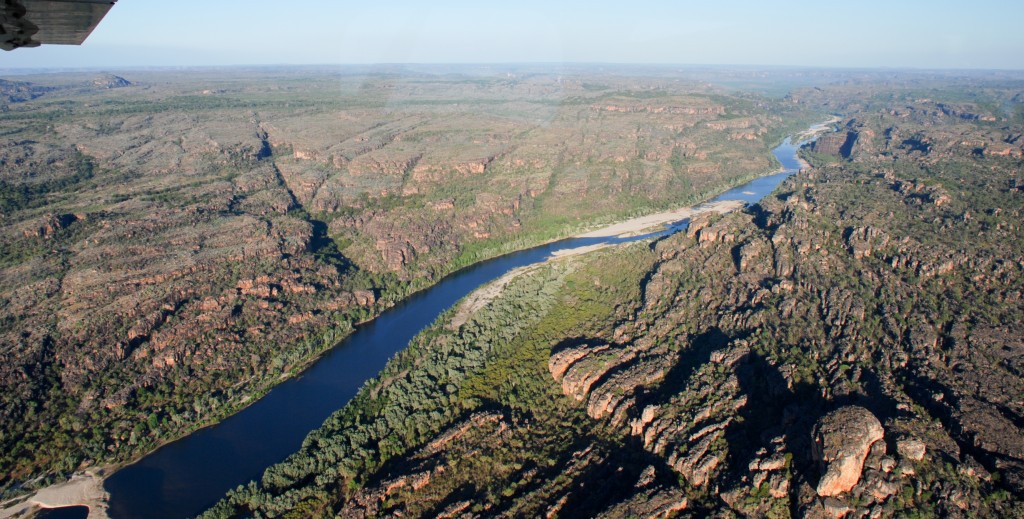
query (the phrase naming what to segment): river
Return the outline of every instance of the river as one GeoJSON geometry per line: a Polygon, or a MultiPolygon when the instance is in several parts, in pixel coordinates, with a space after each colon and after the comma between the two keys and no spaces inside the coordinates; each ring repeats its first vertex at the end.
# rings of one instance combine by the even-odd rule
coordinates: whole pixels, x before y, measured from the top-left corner
{"type": "MultiPolygon", "coordinates": [[[[366,380],[377,375],[394,354],[407,346],[413,337],[459,300],[483,285],[516,268],[548,260],[553,252],[605,243],[613,244],[654,238],[684,229],[689,221],[683,220],[656,232],[627,238],[570,238],[488,260],[451,274],[432,287],[412,296],[363,325],[299,375],[277,386],[252,405],[218,423],[162,447],[111,475],[103,485],[110,494],[109,515],[114,518],[179,518],[195,516],[214,504],[230,489],[261,477],[264,470],[299,449],[305,436],[351,399],[366,380]]],[[[781,182],[801,167],[796,154],[798,147],[787,139],[772,152],[783,166],[783,172],[761,177],[723,193],[711,202],[735,200],[754,203],[773,191],[781,182]]]]}

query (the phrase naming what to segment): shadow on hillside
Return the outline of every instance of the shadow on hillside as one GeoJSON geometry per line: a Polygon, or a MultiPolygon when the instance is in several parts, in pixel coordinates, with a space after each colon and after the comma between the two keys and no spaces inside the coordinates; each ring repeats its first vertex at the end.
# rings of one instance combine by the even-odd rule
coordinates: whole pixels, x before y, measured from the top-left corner
{"type": "MultiPolygon", "coordinates": [[[[918,369],[903,369],[899,374],[901,384],[906,394],[931,415],[939,420],[945,430],[956,443],[962,453],[970,456],[982,464],[987,471],[1000,473],[1003,477],[998,481],[999,486],[1017,495],[1024,495],[1024,459],[1018,458],[1006,452],[987,449],[977,444],[974,432],[986,427],[999,428],[1004,425],[1000,422],[984,423],[985,413],[965,413],[965,409],[987,408],[1019,427],[1011,415],[1001,412],[998,406],[967,397],[937,380],[929,378],[918,369]],[[936,399],[934,395],[942,395],[942,399],[936,399]],[[974,401],[964,404],[965,399],[974,401]],[[980,422],[971,423],[971,420],[980,420],[980,422]]],[[[1019,431],[1003,431],[1008,435],[1019,434],[1019,431]]],[[[955,463],[960,460],[949,460],[955,463]]],[[[999,444],[992,442],[998,448],[999,444]]]]}
{"type": "Polygon", "coordinates": [[[584,471],[574,478],[570,486],[571,490],[558,516],[563,517],[594,517],[606,510],[633,497],[639,490],[636,485],[643,471],[648,467],[655,467],[655,480],[644,488],[661,486],[670,488],[679,484],[677,477],[663,458],[654,455],[645,450],[639,438],[630,436],[619,442],[609,443],[602,440],[595,442],[595,448],[602,457],[598,462],[588,465],[584,471]]]}
{"type": "MultiPolygon", "coordinates": [[[[660,401],[666,401],[680,391],[687,388],[695,372],[702,366],[708,363],[714,351],[724,348],[729,344],[730,338],[717,327],[712,327],[707,331],[689,339],[690,347],[679,354],[679,359],[669,371],[653,395],[660,401]]],[[[636,408],[641,409],[648,404],[657,403],[658,402],[641,402],[636,408]]]]}
{"type": "MultiPolygon", "coordinates": [[[[490,516],[514,513],[517,507],[536,505],[522,499],[542,499],[545,508],[561,501],[558,517],[592,517],[633,497],[636,493],[657,488],[671,488],[679,484],[676,475],[663,459],[644,450],[640,440],[633,437],[605,439],[593,434],[588,433],[574,438],[570,446],[561,450],[556,458],[549,464],[538,465],[527,461],[510,477],[500,481],[505,487],[488,487],[495,482],[485,479],[460,485],[431,506],[422,516],[436,517],[453,505],[468,502],[480,505],[491,504],[482,514],[490,516]],[[654,478],[640,490],[636,485],[647,467],[654,467],[654,478]],[[517,481],[525,481],[520,486],[508,486],[517,481]]],[[[401,474],[410,468],[404,460],[395,460],[386,468],[401,474]]],[[[480,443],[478,453],[487,452],[487,445],[480,443]]],[[[513,411],[505,409],[506,416],[513,411]]]]}
{"type": "Polygon", "coordinates": [[[823,397],[821,389],[817,384],[803,383],[790,385],[780,369],[758,353],[750,353],[735,366],[741,394],[748,396],[747,404],[738,411],[738,418],[725,430],[728,444],[727,470],[719,478],[723,488],[733,488],[741,484],[742,477],[749,474],[748,464],[758,457],[758,450],[764,448],[769,454],[773,452],[772,439],[780,439],[785,452],[792,454],[792,469],[794,476],[790,489],[795,514],[798,503],[795,493],[803,481],[814,487],[821,474],[812,457],[812,431],[817,420],[832,410],[849,405],[858,405],[871,411],[883,424],[897,413],[896,402],[884,394],[880,380],[872,371],[864,370],[860,381],[865,392],[840,396],[830,400],[823,397]]]}

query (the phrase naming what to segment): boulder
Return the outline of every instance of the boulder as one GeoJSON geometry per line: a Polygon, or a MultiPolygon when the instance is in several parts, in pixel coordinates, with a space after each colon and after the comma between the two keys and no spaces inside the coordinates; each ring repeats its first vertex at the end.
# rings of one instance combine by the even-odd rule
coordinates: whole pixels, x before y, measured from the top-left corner
{"type": "Polygon", "coordinates": [[[922,460],[926,451],[926,445],[921,440],[914,438],[906,438],[898,441],[897,444],[897,452],[903,457],[914,461],[918,461],[922,460]]]}
{"type": "Polygon", "coordinates": [[[868,410],[858,406],[846,406],[833,411],[820,419],[813,429],[813,457],[820,464],[824,474],[820,480],[816,489],[818,495],[825,497],[834,496],[850,490],[857,484],[860,479],[864,461],[868,455],[873,444],[883,438],[884,430],[878,419],[868,410]]]}

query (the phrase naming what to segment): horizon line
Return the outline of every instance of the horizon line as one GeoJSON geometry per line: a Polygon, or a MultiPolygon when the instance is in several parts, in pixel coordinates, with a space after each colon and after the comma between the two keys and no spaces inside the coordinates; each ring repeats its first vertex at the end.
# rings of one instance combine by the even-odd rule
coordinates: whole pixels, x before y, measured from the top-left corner
{"type": "Polygon", "coordinates": [[[253,63],[189,65],[127,65],[105,66],[58,67],[19,67],[0,67],[0,73],[11,73],[21,75],[33,74],[89,72],[119,70],[130,70],[135,71],[240,69],[249,68],[322,68],[329,67],[352,68],[425,67],[524,66],[561,67],[639,67],[662,68],[682,67],[698,69],[703,68],[739,68],[751,70],[793,70],[838,71],[911,72],[1010,72],[1024,72],[1024,68],[989,68],[886,66],[839,66],[817,65],[784,65],[727,63],[611,62],[506,61],[494,62],[386,62],[364,63],[253,63]]]}

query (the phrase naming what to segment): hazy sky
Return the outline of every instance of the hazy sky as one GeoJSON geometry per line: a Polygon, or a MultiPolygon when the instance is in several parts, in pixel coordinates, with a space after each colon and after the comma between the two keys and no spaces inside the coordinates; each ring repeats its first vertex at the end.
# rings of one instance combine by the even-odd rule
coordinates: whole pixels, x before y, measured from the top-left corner
{"type": "Polygon", "coordinates": [[[54,46],[0,53],[0,67],[101,67],[260,64],[530,62],[572,62],[789,65],[853,67],[982,68],[1024,69],[1024,0],[862,0],[857,2],[744,0],[686,1],[514,1],[308,0],[120,0],[82,47],[54,46]]]}

